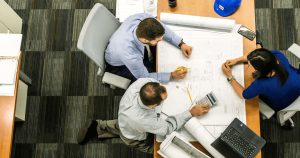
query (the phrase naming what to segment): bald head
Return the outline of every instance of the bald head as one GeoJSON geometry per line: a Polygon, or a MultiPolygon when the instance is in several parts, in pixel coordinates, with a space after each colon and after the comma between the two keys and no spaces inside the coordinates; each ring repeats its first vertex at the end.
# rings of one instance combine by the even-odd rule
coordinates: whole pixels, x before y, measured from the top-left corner
{"type": "Polygon", "coordinates": [[[140,93],[140,97],[143,104],[147,106],[151,105],[155,105],[155,104],[159,105],[165,98],[166,92],[167,94],[165,87],[156,82],[148,82],[141,88],[140,93]]]}

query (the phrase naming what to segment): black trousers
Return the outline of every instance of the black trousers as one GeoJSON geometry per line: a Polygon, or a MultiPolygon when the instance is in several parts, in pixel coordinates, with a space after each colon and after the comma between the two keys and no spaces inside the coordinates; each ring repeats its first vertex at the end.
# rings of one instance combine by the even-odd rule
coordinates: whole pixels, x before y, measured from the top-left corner
{"type": "MultiPolygon", "coordinates": [[[[106,67],[105,71],[108,72],[124,77],[132,81],[131,83],[132,83],[138,79],[135,77],[134,76],[125,65],[119,66],[113,66],[109,64],[106,61],[106,67]]],[[[153,59],[153,60],[151,63],[148,58],[148,53],[146,47],[144,50],[144,57],[143,62],[145,67],[147,68],[148,72],[156,72],[156,46],[150,46],[150,49],[152,53],[153,59]]]]}

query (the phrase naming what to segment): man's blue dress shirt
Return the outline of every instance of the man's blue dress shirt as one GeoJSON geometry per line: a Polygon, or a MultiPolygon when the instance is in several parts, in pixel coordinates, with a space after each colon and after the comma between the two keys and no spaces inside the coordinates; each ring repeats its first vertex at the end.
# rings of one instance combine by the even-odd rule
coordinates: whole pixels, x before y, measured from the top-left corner
{"type": "MultiPolygon", "coordinates": [[[[161,82],[168,82],[170,79],[170,72],[154,73],[149,73],[143,62],[144,54],[144,50],[145,44],[141,43],[138,39],[136,35],[136,30],[139,23],[143,20],[147,18],[152,18],[152,16],[144,13],[139,13],[141,14],[136,14],[131,16],[126,19],[118,29],[112,36],[109,41],[109,43],[105,52],[105,59],[107,63],[113,66],[121,66],[125,65],[130,71],[134,75],[135,79],[148,77],[153,78],[161,82]]],[[[174,45],[178,47],[182,39],[182,38],[178,36],[163,24],[162,24],[165,30],[165,35],[164,33],[163,39],[174,45]]],[[[159,52],[162,53],[164,52],[159,52]]]]}

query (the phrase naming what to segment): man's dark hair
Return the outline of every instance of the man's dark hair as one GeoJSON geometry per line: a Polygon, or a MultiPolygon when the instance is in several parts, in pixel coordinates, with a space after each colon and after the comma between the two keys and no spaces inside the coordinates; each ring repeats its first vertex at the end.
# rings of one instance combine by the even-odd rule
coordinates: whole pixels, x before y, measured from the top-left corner
{"type": "Polygon", "coordinates": [[[148,40],[153,40],[164,35],[165,31],[161,23],[154,18],[147,18],[143,20],[139,23],[139,24],[137,28],[136,33],[138,38],[144,38],[148,40]]]}
{"type": "Polygon", "coordinates": [[[140,91],[140,97],[143,104],[147,106],[149,105],[160,104],[162,101],[161,95],[162,93],[166,93],[166,91],[165,87],[160,85],[159,83],[155,82],[149,82],[142,86],[142,87],[140,91]]]}

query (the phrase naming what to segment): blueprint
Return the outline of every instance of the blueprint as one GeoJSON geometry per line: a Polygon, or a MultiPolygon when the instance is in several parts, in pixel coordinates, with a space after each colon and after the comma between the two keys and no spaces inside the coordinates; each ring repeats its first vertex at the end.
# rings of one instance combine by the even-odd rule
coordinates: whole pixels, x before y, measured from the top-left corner
{"type": "MultiPolygon", "coordinates": [[[[188,96],[187,90],[188,88],[190,92],[193,101],[198,97],[203,97],[208,93],[212,91],[216,96],[218,100],[218,105],[210,109],[209,113],[196,119],[215,137],[218,137],[220,134],[232,120],[236,117],[246,124],[245,101],[238,97],[231,86],[227,81],[221,69],[221,65],[228,59],[236,58],[243,55],[243,39],[238,33],[220,32],[196,29],[184,29],[184,27],[170,27],[174,32],[184,39],[185,43],[189,44],[193,48],[192,55],[187,59],[181,52],[181,50],[165,41],[160,42],[158,45],[158,72],[173,72],[177,67],[184,66],[190,68],[187,75],[184,79],[177,81],[172,81],[165,85],[168,92],[168,97],[162,104],[162,112],[169,116],[181,113],[191,108],[192,104],[188,96]]],[[[243,85],[244,85],[244,68],[242,64],[237,66],[233,67],[233,73],[237,81],[243,85]]],[[[178,132],[191,141],[196,140],[183,129],[178,132]]]]}

